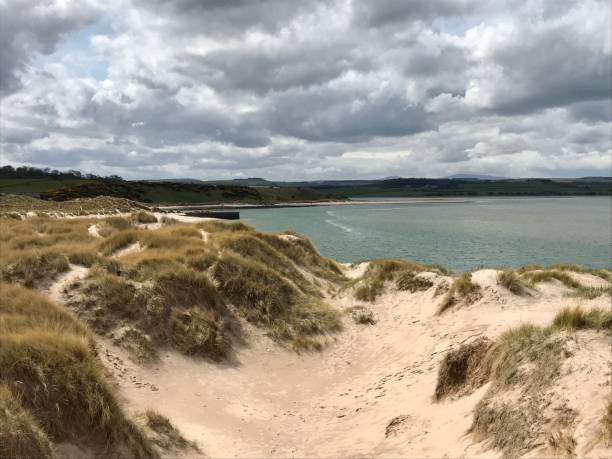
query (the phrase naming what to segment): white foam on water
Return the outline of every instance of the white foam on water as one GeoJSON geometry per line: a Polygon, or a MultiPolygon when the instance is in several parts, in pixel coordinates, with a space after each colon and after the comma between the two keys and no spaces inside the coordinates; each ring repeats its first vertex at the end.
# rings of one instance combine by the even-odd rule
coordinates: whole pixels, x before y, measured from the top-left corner
{"type": "Polygon", "coordinates": [[[353,229],[340,223],[335,220],[331,219],[326,219],[325,222],[342,230],[348,233],[354,232],[353,231],[353,229]]]}

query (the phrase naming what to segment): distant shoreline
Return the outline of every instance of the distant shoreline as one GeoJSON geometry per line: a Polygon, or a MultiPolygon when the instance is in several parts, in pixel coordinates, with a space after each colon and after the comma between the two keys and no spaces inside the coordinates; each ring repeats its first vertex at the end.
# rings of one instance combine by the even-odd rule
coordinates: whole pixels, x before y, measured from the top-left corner
{"type": "Polygon", "coordinates": [[[474,202],[474,200],[441,198],[418,198],[396,199],[374,199],[358,199],[329,201],[295,202],[275,203],[253,204],[248,203],[242,204],[226,204],[222,203],[212,204],[191,205],[155,206],[162,211],[187,211],[227,209],[257,209],[313,207],[322,206],[351,205],[392,204],[416,204],[420,203],[447,204],[460,204],[474,202]]]}

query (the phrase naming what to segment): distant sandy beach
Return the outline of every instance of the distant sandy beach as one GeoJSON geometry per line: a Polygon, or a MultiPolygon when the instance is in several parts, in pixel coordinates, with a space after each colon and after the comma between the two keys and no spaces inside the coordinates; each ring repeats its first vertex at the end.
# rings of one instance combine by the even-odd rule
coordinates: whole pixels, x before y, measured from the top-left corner
{"type": "Polygon", "coordinates": [[[230,209],[284,208],[299,207],[331,206],[344,205],[368,205],[391,204],[459,204],[473,202],[473,200],[442,198],[408,198],[406,199],[355,199],[330,201],[296,202],[281,203],[259,204],[227,204],[219,203],[215,204],[160,206],[157,208],[163,211],[178,211],[201,210],[230,209]]]}

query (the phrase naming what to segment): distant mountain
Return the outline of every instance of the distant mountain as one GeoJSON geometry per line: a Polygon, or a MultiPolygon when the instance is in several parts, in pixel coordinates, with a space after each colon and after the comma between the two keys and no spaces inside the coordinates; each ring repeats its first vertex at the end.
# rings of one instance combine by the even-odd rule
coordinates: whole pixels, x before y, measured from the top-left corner
{"type": "Polygon", "coordinates": [[[480,174],[455,174],[444,178],[451,179],[476,180],[508,180],[508,178],[500,176],[495,176],[480,174]]]}
{"type": "Polygon", "coordinates": [[[612,182],[612,177],[600,176],[596,177],[583,177],[575,179],[575,180],[579,181],[596,182],[612,182]]]}

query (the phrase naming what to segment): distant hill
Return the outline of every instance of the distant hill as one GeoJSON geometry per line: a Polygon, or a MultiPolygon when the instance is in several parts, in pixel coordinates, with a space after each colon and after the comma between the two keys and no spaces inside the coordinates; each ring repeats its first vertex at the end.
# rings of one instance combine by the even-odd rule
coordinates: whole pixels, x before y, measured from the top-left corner
{"type": "Polygon", "coordinates": [[[612,182],[612,177],[608,177],[602,176],[600,177],[584,177],[576,179],[574,179],[580,181],[597,182],[612,182]]]}
{"type": "Polygon", "coordinates": [[[508,180],[507,177],[487,175],[481,174],[471,174],[468,173],[464,174],[455,174],[444,178],[450,179],[473,180],[508,180]]]}
{"type": "Polygon", "coordinates": [[[577,196],[612,195],[612,182],[599,180],[569,179],[558,180],[534,178],[528,179],[501,179],[491,180],[487,179],[461,178],[430,179],[422,178],[403,178],[380,181],[376,181],[364,184],[334,182],[311,184],[311,188],[323,192],[328,195],[334,195],[352,197],[440,197],[444,196],[453,197],[486,196],[577,196]]]}
{"type": "Polygon", "coordinates": [[[146,182],[155,183],[186,183],[202,184],[207,183],[201,180],[192,178],[173,178],[169,179],[146,180],[145,179],[146,182]]]}
{"type": "MultiPolygon", "coordinates": [[[[210,204],[225,203],[270,204],[279,203],[325,201],[330,199],[323,190],[318,191],[307,187],[295,186],[279,187],[261,178],[240,179],[228,181],[219,181],[214,184],[188,178],[130,181],[117,176],[99,177],[74,171],[64,172],[42,170],[35,168],[14,168],[10,166],[0,167],[0,194],[26,195],[52,201],[64,201],[79,198],[91,198],[99,196],[108,196],[128,199],[145,203],[158,204],[210,204]]],[[[332,199],[343,198],[338,193],[332,199]]]]}
{"type": "Polygon", "coordinates": [[[162,182],[169,183],[191,183],[198,184],[221,185],[255,186],[276,186],[275,182],[269,181],[265,179],[255,177],[253,178],[240,178],[221,180],[203,180],[191,178],[176,178],[164,179],[146,180],[147,182],[154,183],[158,183],[162,182]]]}
{"type": "MultiPolygon", "coordinates": [[[[0,179],[0,194],[23,194],[47,200],[64,201],[78,198],[102,196],[119,197],[150,204],[209,204],[226,203],[267,204],[297,202],[325,201],[331,199],[324,191],[303,187],[287,187],[228,185],[213,185],[205,183],[191,183],[168,181],[121,181],[99,180],[62,180],[40,179],[0,179]]],[[[341,194],[334,194],[333,199],[342,198],[341,194]]]]}
{"type": "Polygon", "coordinates": [[[213,185],[227,185],[250,186],[277,186],[276,182],[270,181],[263,178],[253,177],[251,178],[239,178],[220,180],[207,180],[203,181],[199,180],[198,183],[208,184],[213,185]]]}
{"type": "Polygon", "coordinates": [[[555,179],[531,178],[509,179],[501,177],[476,174],[457,174],[447,178],[436,179],[426,178],[388,178],[384,180],[328,180],[293,182],[271,181],[258,177],[211,181],[205,181],[189,178],[129,181],[117,176],[98,177],[74,171],[64,172],[5,166],[0,168],[0,193],[23,194],[53,200],[66,200],[81,197],[110,196],[121,197],[141,202],[161,204],[250,203],[268,203],[321,201],[351,197],[400,197],[475,196],[583,196],[612,194],[612,177],[585,177],[576,179],[566,178],[555,179]]]}
{"type": "Polygon", "coordinates": [[[382,179],[383,180],[387,180],[400,179],[403,177],[399,176],[389,176],[382,179]]]}

